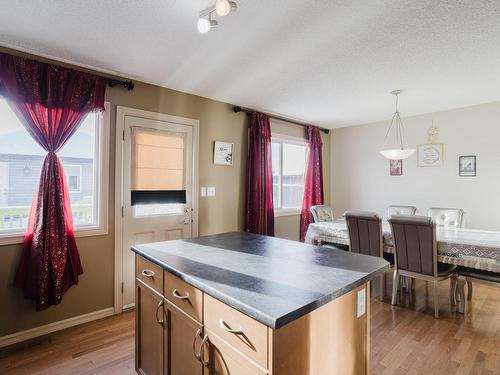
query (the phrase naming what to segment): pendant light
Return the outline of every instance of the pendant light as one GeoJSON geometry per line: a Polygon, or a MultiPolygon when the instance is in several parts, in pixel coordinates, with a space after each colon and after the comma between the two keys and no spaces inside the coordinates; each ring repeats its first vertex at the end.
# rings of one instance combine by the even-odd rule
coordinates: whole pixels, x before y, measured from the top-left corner
{"type": "Polygon", "coordinates": [[[405,159],[411,156],[415,151],[415,149],[410,149],[407,142],[405,137],[403,124],[400,115],[398,108],[398,97],[402,90],[395,90],[390,93],[396,96],[396,108],[394,113],[389,127],[386,134],[384,142],[380,151],[381,154],[388,159],[393,160],[400,160],[405,159]],[[390,132],[394,126],[395,135],[397,144],[397,148],[386,148],[386,146],[390,132]]]}

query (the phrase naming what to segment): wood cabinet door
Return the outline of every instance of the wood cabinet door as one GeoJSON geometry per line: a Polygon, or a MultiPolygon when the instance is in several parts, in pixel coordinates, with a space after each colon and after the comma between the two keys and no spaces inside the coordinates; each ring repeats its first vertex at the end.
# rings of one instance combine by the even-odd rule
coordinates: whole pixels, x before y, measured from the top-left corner
{"type": "Polygon", "coordinates": [[[164,334],[164,374],[173,375],[203,375],[203,366],[200,360],[194,355],[199,353],[201,344],[203,339],[203,329],[202,325],[165,299],[166,322],[164,334]]]}
{"type": "Polygon", "coordinates": [[[140,281],[136,279],[136,370],[139,374],[152,375],[163,375],[163,343],[164,319],[163,306],[164,302],[163,298],[140,281]]]}
{"type": "Polygon", "coordinates": [[[205,330],[209,339],[208,352],[208,365],[205,369],[204,375],[267,375],[268,372],[249,359],[245,357],[208,330],[205,330]]]}

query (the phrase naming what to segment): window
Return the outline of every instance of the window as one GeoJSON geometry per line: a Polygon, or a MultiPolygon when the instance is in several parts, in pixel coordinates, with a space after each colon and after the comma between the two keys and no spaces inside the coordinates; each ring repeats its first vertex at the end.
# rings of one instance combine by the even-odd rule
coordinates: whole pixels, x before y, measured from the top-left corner
{"type": "Polygon", "coordinates": [[[299,140],[293,140],[282,137],[272,137],[272,163],[273,185],[273,201],[275,210],[278,214],[289,213],[294,214],[301,210],[302,205],[304,185],[304,174],[306,165],[307,147],[305,141],[299,140]]]}
{"type": "MultiPolygon", "coordinates": [[[[184,193],[185,200],[185,163],[186,141],[184,133],[164,131],[138,127],[132,127],[132,169],[131,174],[132,190],[142,192],[164,192],[161,196],[156,195],[155,199],[162,201],[168,200],[173,197],[168,193],[174,191],[184,193]]],[[[168,215],[179,215],[184,212],[186,205],[182,203],[156,203],[134,204],[133,216],[138,217],[168,215]]]]}
{"type": "MultiPolygon", "coordinates": [[[[106,232],[107,209],[107,148],[109,124],[103,125],[108,119],[108,114],[90,113],[79,128],[58,153],[64,169],[69,191],[74,225],[78,235],[102,234],[106,232]]],[[[25,231],[33,198],[38,187],[43,160],[46,153],[31,137],[5,101],[0,98],[0,243],[11,243],[20,242],[25,231]]]]}

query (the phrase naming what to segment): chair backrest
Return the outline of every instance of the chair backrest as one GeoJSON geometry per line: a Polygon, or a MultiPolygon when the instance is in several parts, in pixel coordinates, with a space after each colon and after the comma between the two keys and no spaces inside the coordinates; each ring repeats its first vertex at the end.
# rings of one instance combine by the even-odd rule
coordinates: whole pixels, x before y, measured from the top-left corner
{"type": "Polygon", "coordinates": [[[418,209],[414,206],[396,205],[391,205],[387,207],[387,219],[391,218],[391,216],[396,215],[415,215],[417,210],[418,209]]]}
{"type": "Polygon", "coordinates": [[[438,227],[459,228],[463,228],[465,225],[465,214],[464,210],[455,208],[429,208],[427,216],[433,219],[438,227]]]}
{"type": "Polygon", "coordinates": [[[344,214],[348,229],[350,244],[350,251],[367,255],[382,257],[383,255],[383,245],[382,222],[378,214],[372,212],[358,211],[348,211],[344,214]]]}
{"type": "Polygon", "coordinates": [[[395,265],[396,269],[436,277],[437,275],[437,257],[436,234],[436,223],[429,217],[423,216],[395,215],[389,219],[394,243],[395,255],[395,265]]]}
{"type": "Polygon", "coordinates": [[[333,220],[333,212],[330,206],[324,205],[315,205],[310,207],[310,212],[312,213],[314,220],[314,222],[332,222],[333,220]]]}

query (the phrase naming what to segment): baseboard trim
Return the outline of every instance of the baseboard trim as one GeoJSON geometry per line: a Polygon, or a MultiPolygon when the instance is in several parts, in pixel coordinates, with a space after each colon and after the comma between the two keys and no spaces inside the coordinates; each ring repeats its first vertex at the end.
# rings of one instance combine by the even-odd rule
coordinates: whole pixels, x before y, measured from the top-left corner
{"type": "Polygon", "coordinates": [[[114,315],[114,307],[108,308],[78,316],[55,322],[41,326],[26,330],[0,337],[0,348],[8,346],[51,333],[99,319],[113,315],[114,315]]]}

